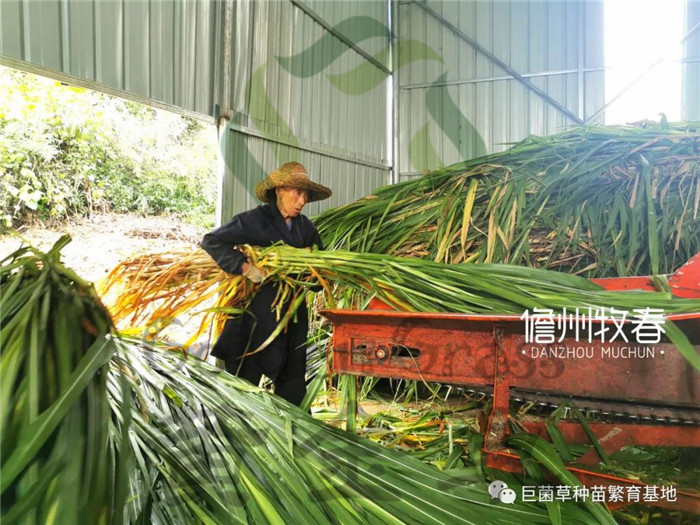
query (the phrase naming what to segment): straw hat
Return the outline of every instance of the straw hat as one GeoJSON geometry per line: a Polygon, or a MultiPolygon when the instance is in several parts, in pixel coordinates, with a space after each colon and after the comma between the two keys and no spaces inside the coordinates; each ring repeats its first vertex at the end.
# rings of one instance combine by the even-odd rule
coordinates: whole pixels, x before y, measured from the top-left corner
{"type": "Polygon", "coordinates": [[[275,203],[276,199],[274,189],[283,186],[307,190],[308,192],[308,202],[312,202],[322,200],[331,196],[332,192],[329,188],[314,182],[309,179],[306,169],[302,164],[295,162],[288,162],[269,174],[267,178],[256,185],[254,192],[257,199],[263,202],[271,204],[275,203]]]}

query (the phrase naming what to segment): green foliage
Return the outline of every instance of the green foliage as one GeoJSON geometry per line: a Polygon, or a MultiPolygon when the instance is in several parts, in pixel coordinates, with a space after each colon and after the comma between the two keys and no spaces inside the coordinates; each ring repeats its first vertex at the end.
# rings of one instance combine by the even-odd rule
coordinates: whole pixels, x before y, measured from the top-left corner
{"type": "Polygon", "coordinates": [[[33,216],[42,220],[91,213],[95,211],[136,212],[144,214],[177,214],[197,223],[212,224],[215,204],[216,139],[214,129],[206,129],[199,122],[166,112],[79,88],[69,87],[55,81],[0,67],[0,228],[15,227],[33,216]]]}
{"type": "Polygon", "coordinates": [[[117,345],[111,335],[112,321],[93,288],[60,262],[60,250],[70,239],[64,235],[47,254],[25,246],[0,261],[0,323],[2,327],[0,351],[0,463],[2,469],[0,519],[4,523],[111,523],[104,518],[124,506],[126,493],[115,497],[115,454],[107,445],[111,438],[109,424],[110,410],[107,387],[108,362],[117,345]]]}

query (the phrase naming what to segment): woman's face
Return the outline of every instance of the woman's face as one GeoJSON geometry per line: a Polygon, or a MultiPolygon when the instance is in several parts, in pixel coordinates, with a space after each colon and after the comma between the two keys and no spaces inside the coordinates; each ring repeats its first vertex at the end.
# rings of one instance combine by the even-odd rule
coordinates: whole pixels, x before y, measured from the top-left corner
{"type": "Polygon", "coordinates": [[[301,212],[303,208],[308,201],[308,192],[307,190],[290,187],[278,187],[276,190],[276,204],[283,217],[286,219],[298,216],[301,212]]]}

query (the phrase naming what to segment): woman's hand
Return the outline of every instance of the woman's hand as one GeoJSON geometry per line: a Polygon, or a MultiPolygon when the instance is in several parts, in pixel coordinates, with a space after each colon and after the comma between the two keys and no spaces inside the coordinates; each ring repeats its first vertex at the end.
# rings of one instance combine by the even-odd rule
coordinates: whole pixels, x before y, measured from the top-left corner
{"type": "Polygon", "coordinates": [[[263,281],[265,276],[262,270],[246,260],[241,266],[242,274],[252,282],[255,283],[259,283],[263,281]]]}

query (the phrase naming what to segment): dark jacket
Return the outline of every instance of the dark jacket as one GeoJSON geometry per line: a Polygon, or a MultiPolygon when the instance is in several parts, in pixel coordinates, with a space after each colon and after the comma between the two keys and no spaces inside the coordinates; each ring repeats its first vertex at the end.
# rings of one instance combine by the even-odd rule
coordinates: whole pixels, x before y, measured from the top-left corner
{"type": "MultiPolygon", "coordinates": [[[[226,224],[205,235],[200,246],[207,251],[222,269],[229,273],[240,275],[245,256],[233,246],[244,244],[265,247],[280,242],[299,248],[315,246],[322,250],[322,242],[314,224],[303,214],[293,218],[290,230],[275,205],[268,204],[236,215],[226,224]]],[[[246,347],[251,352],[265,341],[277,326],[278,321],[272,305],[277,294],[278,283],[270,282],[260,287],[249,307],[249,313],[228,320],[211,354],[226,361],[227,370],[235,372],[246,347]]],[[[287,330],[279,336],[264,350],[245,359],[255,359],[256,368],[274,381],[289,350],[304,351],[308,328],[308,315],[306,307],[303,303],[287,330]]]]}

